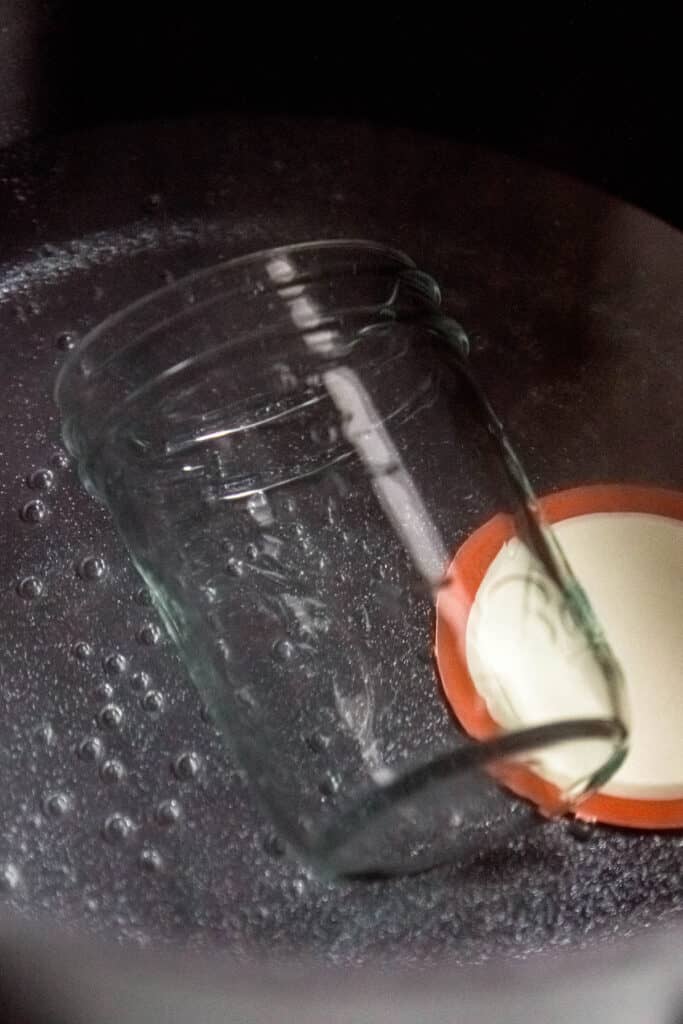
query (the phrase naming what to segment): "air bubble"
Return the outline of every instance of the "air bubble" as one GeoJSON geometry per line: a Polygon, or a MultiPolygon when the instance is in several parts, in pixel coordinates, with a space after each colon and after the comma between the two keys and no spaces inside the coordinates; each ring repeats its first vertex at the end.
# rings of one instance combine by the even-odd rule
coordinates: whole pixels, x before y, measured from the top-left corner
{"type": "Polygon", "coordinates": [[[120,760],[112,758],[105,761],[101,765],[99,774],[102,781],[108,784],[114,784],[123,782],[126,777],[126,768],[120,760]]]}
{"type": "Polygon", "coordinates": [[[75,348],[77,341],[77,335],[71,331],[63,331],[57,335],[56,344],[59,350],[65,352],[73,350],[75,348]]]}
{"type": "Polygon", "coordinates": [[[235,577],[241,577],[244,573],[244,564],[238,559],[234,558],[230,558],[226,565],[226,569],[229,574],[235,577]]]}
{"type": "Polygon", "coordinates": [[[587,842],[594,834],[594,825],[590,822],[578,818],[574,818],[568,822],[567,831],[574,839],[580,842],[587,842]]]}
{"type": "Polygon", "coordinates": [[[276,383],[280,394],[285,395],[290,394],[295,391],[298,385],[297,377],[286,363],[274,363],[273,370],[276,376],[276,383]]]}
{"type": "Polygon", "coordinates": [[[313,443],[321,446],[325,446],[333,444],[338,440],[339,434],[338,426],[332,423],[326,423],[313,426],[310,431],[310,438],[313,443]]]}
{"type": "Polygon", "coordinates": [[[24,504],[20,511],[20,517],[25,522],[35,524],[44,522],[48,514],[47,508],[43,501],[39,499],[32,499],[24,504]]]}
{"type": "Polygon", "coordinates": [[[103,666],[108,675],[118,675],[124,673],[127,668],[127,661],[124,655],[120,653],[112,653],[103,660],[103,666]]]}
{"type": "Polygon", "coordinates": [[[263,842],[263,848],[269,855],[278,858],[283,857],[286,852],[286,847],[284,842],[277,833],[272,833],[267,835],[263,842]]]}
{"type": "Polygon", "coordinates": [[[146,692],[149,688],[151,686],[152,680],[150,676],[147,672],[142,671],[134,674],[130,680],[130,686],[135,692],[142,693],[146,692]]]}
{"type": "Polygon", "coordinates": [[[45,747],[53,746],[56,741],[56,733],[52,725],[48,720],[38,725],[34,731],[34,737],[38,743],[45,747]]]}
{"type": "Polygon", "coordinates": [[[362,634],[366,636],[370,635],[372,631],[371,619],[367,608],[365,604],[361,605],[356,614],[359,627],[362,634]]]}
{"type": "Polygon", "coordinates": [[[231,657],[231,651],[229,646],[226,640],[222,638],[219,638],[216,643],[216,645],[224,661],[229,661],[231,657]]]}
{"type": "Polygon", "coordinates": [[[27,576],[22,579],[17,586],[17,592],[19,596],[26,600],[32,600],[41,596],[43,592],[43,585],[40,580],[33,576],[27,576]]]}
{"type": "Polygon", "coordinates": [[[0,864],[0,893],[11,893],[16,891],[19,887],[21,883],[21,874],[17,866],[11,863],[0,864]]]}
{"type": "Polygon", "coordinates": [[[313,753],[318,754],[323,754],[330,747],[330,737],[319,733],[310,734],[306,739],[306,744],[313,753]]]}
{"type": "Polygon", "coordinates": [[[158,626],[153,623],[146,623],[138,630],[137,639],[140,644],[147,646],[154,646],[158,644],[161,638],[161,632],[158,626]]]}
{"type": "Polygon", "coordinates": [[[117,704],[106,704],[100,711],[98,715],[98,723],[104,728],[113,730],[119,728],[123,721],[124,716],[123,711],[117,704]]]}
{"type": "Polygon", "coordinates": [[[160,872],[164,867],[163,860],[159,852],[155,849],[150,847],[145,847],[140,853],[138,860],[139,867],[144,871],[150,874],[160,872]]]}
{"type": "Polygon", "coordinates": [[[90,659],[93,654],[93,649],[91,645],[84,641],[78,641],[72,646],[71,651],[72,655],[79,661],[84,662],[90,659]]]}
{"type": "Polygon", "coordinates": [[[103,828],[103,833],[105,840],[113,845],[120,845],[128,841],[135,831],[135,826],[129,817],[118,812],[111,815],[105,820],[103,828]]]}
{"type": "Polygon", "coordinates": [[[59,470],[68,468],[69,464],[69,457],[65,451],[59,450],[50,455],[49,464],[55,469],[59,470]]]}
{"type": "Polygon", "coordinates": [[[320,793],[325,797],[332,797],[339,791],[340,785],[340,781],[338,777],[330,774],[321,780],[319,787],[320,793]]]}
{"type": "Polygon", "coordinates": [[[272,650],[273,657],[277,660],[284,663],[291,661],[294,658],[296,651],[295,645],[289,640],[285,639],[281,639],[274,644],[272,650]]]}
{"type": "Polygon", "coordinates": [[[83,739],[78,748],[78,755],[83,762],[94,763],[100,760],[104,753],[104,745],[99,737],[91,736],[83,739]]]}
{"type": "Polygon", "coordinates": [[[260,553],[259,548],[255,543],[249,543],[246,548],[246,554],[250,561],[257,561],[260,553]]]}
{"type": "Polygon", "coordinates": [[[258,702],[252,690],[249,686],[244,686],[236,690],[235,695],[238,702],[245,708],[252,711],[258,708],[258,702]]]}
{"type": "Polygon", "coordinates": [[[165,704],[165,699],[162,693],[156,690],[150,690],[141,698],[141,706],[146,713],[155,714],[159,714],[164,710],[165,704]]]}
{"type": "Polygon", "coordinates": [[[43,810],[46,815],[53,818],[61,818],[69,814],[73,807],[73,800],[70,794],[63,792],[56,792],[47,796],[43,802],[43,810]]]}
{"type": "Polygon", "coordinates": [[[174,798],[170,798],[160,802],[156,810],[155,817],[158,824],[164,827],[170,827],[178,823],[182,817],[182,807],[178,800],[174,798]]]}
{"type": "Polygon", "coordinates": [[[54,474],[50,469],[44,468],[33,471],[27,478],[27,485],[31,488],[37,490],[48,490],[54,485],[54,474]]]}
{"type": "Polygon", "coordinates": [[[173,763],[173,773],[178,780],[183,781],[187,781],[196,778],[201,770],[202,764],[200,756],[196,752],[189,751],[183,753],[177,757],[173,763]]]}
{"type": "Polygon", "coordinates": [[[114,695],[114,688],[110,682],[102,682],[95,688],[94,695],[99,699],[105,701],[110,701],[114,695]]]}
{"type": "Polygon", "coordinates": [[[80,562],[77,567],[77,572],[80,578],[84,580],[93,581],[102,579],[108,570],[105,562],[102,558],[95,556],[86,556],[80,562]]]}
{"type": "Polygon", "coordinates": [[[152,605],[152,597],[149,591],[146,587],[141,587],[136,590],[134,598],[137,604],[146,607],[152,605]]]}
{"type": "Polygon", "coordinates": [[[338,506],[334,497],[329,497],[326,504],[326,515],[327,521],[330,526],[334,526],[336,524],[338,516],[338,506]]]}
{"type": "Polygon", "coordinates": [[[247,511],[260,528],[272,525],[274,518],[267,496],[264,492],[260,491],[251,495],[246,502],[247,511]]]}

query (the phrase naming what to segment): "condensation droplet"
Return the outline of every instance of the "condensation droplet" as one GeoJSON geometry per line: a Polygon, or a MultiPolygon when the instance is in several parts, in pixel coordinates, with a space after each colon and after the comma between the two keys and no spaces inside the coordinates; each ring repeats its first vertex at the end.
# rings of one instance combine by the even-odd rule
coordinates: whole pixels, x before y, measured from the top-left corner
{"type": "Polygon", "coordinates": [[[155,817],[158,824],[165,827],[170,827],[178,823],[182,817],[182,807],[179,801],[173,797],[160,802],[156,809],[155,817]]]}
{"type": "Polygon", "coordinates": [[[99,699],[105,701],[110,701],[114,695],[114,688],[110,682],[102,682],[95,688],[94,695],[99,699]]]}
{"type": "Polygon", "coordinates": [[[20,517],[25,522],[34,524],[43,522],[47,518],[48,512],[47,508],[43,501],[39,499],[32,499],[24,504],[20,511],[20,517]]]}
{"type": "Polygon", "coordinates": [[[100,557],[91,555],[83,558],[77,566],[77,573],[81,579],[89,581],[100,580],[106,575],[107,569],[105,561],[100,557]]]}
{"type": "Polygon", "coordinates": [[[153,623],[146,623],[138,630],[137,639],[140,644],[147,646],[154,646],[158,644],[161,638],[161,632],[158,626],[153,623]]]}
{"type": "Polygon", "coordinates": [[[124,718],[123,710],[117,704],[106,704],[100,711],[98,715],[98,722],[103,728],[110,729],[116,729],[120,727],[124,718]]]}
{"type": "Polygon", "coordinates": [[[235,577],[241,577],[244,573],[244,565],[239,559],[231,558],[226,562],[226,569],[229,574],[235,577]]]}
{"type": "Polygon", "coordinates": [[[258,545],[254,543],[249,543],[246,547],[246,555],[250,561],[257,561],[260,553],[258,545]]]}
{"type": "Polygon", "coordinates": [[[163,860],[160,854],[156,849],[149,847],[145,847],[140,853],[138,860],[139,867],[144,871],[151,874],[160,872],[164,868],[163,860]]]}
{"type": "Polygon", "coordinates": [[[155,714],[161,713],[164,709],[165,705],[165,699],[162,693],[156,690],[150,690],[141,698],[141,706],[146,713],[155,714]]]}
{"type": "Polygon", "coordinates": [[[289,639],[281,639],[274,644],[272,650],[273,657],[280,662],[289,662],[294,658],[296,651],[295,645],[289,639]]]}
{"type": "Polygon", "coordinates": [[[140,671],[142,672],[137,672],[130,678],[130,686],[135,692],[142,693],[146,692],[151,685],[152,681],[151,677],[146,671],[140,671]]]}
{"type": "Polygon", "coordinates": [[[77,335],[71,331],[63,331],[58,334],[56,340],[56,344],[59,350],[65,352],[73,350],[75,348],[77,341],[77,335]]]}
{"type": "Polygon", "coordinates": [[[104,745],[99,737],[91,736],[83,739],[78,748],[78,755],[83,762],[94,763],[100,760],[104,753],[104,745]]]}
{"type": "Polygon", "coordinates": [[[30,488],[37,490],[48,490],[54,485],[54,474],[50,469],[42,468],[34,471],[27,476],[27,483],[30,488]]]}
{"type": "Polygon", "coordinates": [[[107,817],[104,823],[103,829],[103,833],[105,840],[113,845],[119,845],[124,843],[130,839],[135,830],[135,826],[129,817],[121,813],[116,812],[107,817]]]}
{"type": "Polygon", "coordinates": [[[49,461],[50,465],[55,469],[59,470],[68,468],[69,464],[69,457],[65,451],[60,450],[56,451],[50,456],[49,461]]]}
{"type": "Polygon", "coordinates": [[[84,641],[78,641],[71,648],[72,655],[79,661],[84,662],[90,659],[93,654],[93,649],[91,645],[84,641]]]}
{"type": "Polygon", "coordinates": [[[56,741],[56,733],[52,725],[48,720],[39,724],[34,731],[34,737],[39,744],[45,747],[53,746],[56,741]]]}
{"type": "Polygon", "coordinates": [[[163,198],[161,194],[157,192],[153,192],[148,195],[145,201],[145,205],[148,210],[159,210],[163,205],[163,198]]]}
{"type": "Polygon", "coordinates": [[[141,587],[136,590],[134,598],[137,603],[142,606],[150,606],[152,603],[152,597],[149,591],[146,587],[141,587]]]}
{"type": "Polygon", "coordinates": [[[21,874],[17,866],[11,863],[0,864],[0,893],[8,894],[16,891],[21,884],[21,874]]]}
{"type": "Polygon", "coordinates": [[[123,782],[126,777],[126,771],[125,767],[121,761],[112,757],[102,763],[99,774],[102,781],[108,784],[114,784],[123,782]]]}
{"type": "Polygon", "coordinates": [[[127,660],[123,654],[117,652],[109,655],[104,659],[103,664],[104,670],[110,675],[119,675],[125,672],[127,668],[127,660]]]}
{"type": "Polygon", "coordinates": [[[196,752],[188,751],[179,755],[173,763],[173,773],[179,781],[185,781],[193,779],[197,777],[202,767],[202,762],[200,757],[196,752]]]}
{"type": "Polygon", "coordinates": [[[41,596],[43,592],[43,584],[39,579],[33,576],[26,576],[17,584],[17,592],[19,596],[26,600],[32,600],[41,596]]]}
{"type": "Polygon", "coordinates": [[[73,800],[70,794],[63,792],[55,792],[48,795],[43,802],[43,810],[46,815],[53,818],[60,818],[69,814],[73,807],[73,800]]]}

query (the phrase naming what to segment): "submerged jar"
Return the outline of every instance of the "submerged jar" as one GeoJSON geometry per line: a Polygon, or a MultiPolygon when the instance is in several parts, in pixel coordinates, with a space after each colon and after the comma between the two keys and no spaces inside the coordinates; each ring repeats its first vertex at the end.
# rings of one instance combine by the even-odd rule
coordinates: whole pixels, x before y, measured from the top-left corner
{"type": "Polygon", "coordinates": [[[521,822],[525,814],[491,780],[508,766],[532,766],[545,749],[566,743],[573,753],[553,811],[586,793],[618,765],[624,750],[624,715],[617,667],[546,526],[535,518],[533,495],[467,365],[467,339],[461,327],[441,313],[438,285],[402,254],[374,243],[339,241],[275,248],[203,270],[136,302],[95,328],[69,357],[56,386],[65,440],[89,489],[106,503],[203,698],[285,841],[322,871],[334,873],[414,871],[491,841],[494,822],[521,822]],[[571,714],[556,722],[542,701],[531,729],[507,729],[482,744],[464,737],[449,713],[433,663],[435,597],[447,611],[454,648],[464,663],[466,639],[458,598],[466,582],[446,573],[448,554],[484,519],[506,510],[514,517],[556,615],[555,628],[578,636],[581,649],[571,714]]]}

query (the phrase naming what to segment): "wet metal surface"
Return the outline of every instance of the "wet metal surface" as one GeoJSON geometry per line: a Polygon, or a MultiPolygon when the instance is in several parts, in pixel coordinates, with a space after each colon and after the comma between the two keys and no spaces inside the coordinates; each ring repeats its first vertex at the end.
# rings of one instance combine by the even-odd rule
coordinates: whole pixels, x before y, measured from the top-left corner
{"type": "Polygon", "coordinates": [[[43,916],[128,943],[227,950],[238,957],[307,955],[338,963],[478,962],[625,935],[678,914],[683,904],[680,837],[542,823],[503,853],[405,880],[331,885],[314,880],[284,858],[281,845],[255,811],[242,777],[227,755],[158,622],[104,510],[84,493],[64,455],[51,393],[57,369],[75,338],[108,314],[164,282],[198,267],[271,244],[339,235],[373,237],[401,246],[444,285],[445,305],[471,332],[481,374],[519,443],[537,488],[621,477],[629,443],[646,447],[655,481],[662,483],[661,436],[680,448],[682,239],[662,224],[565,179],[454,144],[362,127],[218,120],[117,129],[0,155],[0,355],[3,383],[0,569],[3,635],[0,651],[0,901],[29,917],[43,916]],[[648,422],[634,414],[632,438],[610,433],[611,410],[635,399],[648,409],[648,422]]]}

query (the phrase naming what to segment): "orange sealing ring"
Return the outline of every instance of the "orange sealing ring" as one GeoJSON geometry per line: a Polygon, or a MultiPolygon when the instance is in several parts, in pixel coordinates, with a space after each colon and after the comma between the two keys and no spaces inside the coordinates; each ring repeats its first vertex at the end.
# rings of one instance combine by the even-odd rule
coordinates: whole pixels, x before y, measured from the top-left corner
{"type": "MultiPolygon", "coordinates": [[[[499,514],[475,531],[458,549],[447,570],[447,577],[458,582],[458,586],[442,588],[437,601],[436,614],[435,657],[445,696],[457,719],[470,736],[481,741],[501,735],[503,730],[491,716],[469,673],[464,646],[468,618],[478,590],[490,565],[504,543],[515,537],[514,519],[509,515],[499,514]]],[[[573,488],[545,496],[539,503],[547,522],[551,524],[582,515],[613,512],[654,514],[683,521],[683,492],[653,487],[613,484],[599,484],[573,488]]],[[[683,798],[646,800],[612,796],[598,792],[587,797],[573,812],[579,818],[613,825],[649,829],[671,829],[683,827],[683,798]]],[[[543,813],[555,813],[565,806],[558,788],[524,765],[508,763],[491,769],[491,773],[514,793],[535,803],[543,813]]]]}

